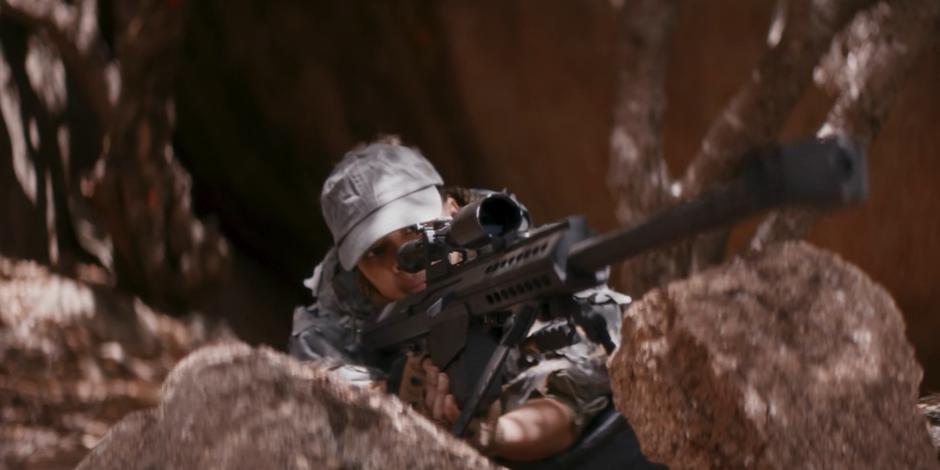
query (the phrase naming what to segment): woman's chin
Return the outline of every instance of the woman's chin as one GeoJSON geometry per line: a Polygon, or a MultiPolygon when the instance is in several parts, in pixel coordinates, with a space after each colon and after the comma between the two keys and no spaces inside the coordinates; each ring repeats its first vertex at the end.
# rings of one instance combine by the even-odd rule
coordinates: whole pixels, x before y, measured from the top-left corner
{"type": "Polygon", "coordinates": [[[409,294],[414,294],[422,291],[426,289],[427,285],[426,286],[426,282],[423,281],[421,282],[413,285],[408,291],[409,294]]]}
{"type": "Polygon", "coordinates": [[[408,294],[414,294],[422,291],[427,288],[427,284],[424,270],[414,275],[408,280],[407,284],[403,290],[405,292],[408,294]]]}

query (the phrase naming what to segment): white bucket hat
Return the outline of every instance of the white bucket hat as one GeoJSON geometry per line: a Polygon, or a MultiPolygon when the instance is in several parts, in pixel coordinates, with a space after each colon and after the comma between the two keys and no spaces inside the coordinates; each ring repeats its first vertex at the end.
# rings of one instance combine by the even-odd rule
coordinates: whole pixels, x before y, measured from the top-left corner
{"type": "Polygon", "coordinates": [[[320,201],[325,220],[333,236],[341,266],[347,271],[352,270],[362,255],[379,239],[391,232],[412,225],[438,218],[442,210],[442,201],[436,186],[443,184],[443,180],[431,163],[415,150],[401,145],[378,143],[347,153],[334,169],[324,184],[320,201]]]}

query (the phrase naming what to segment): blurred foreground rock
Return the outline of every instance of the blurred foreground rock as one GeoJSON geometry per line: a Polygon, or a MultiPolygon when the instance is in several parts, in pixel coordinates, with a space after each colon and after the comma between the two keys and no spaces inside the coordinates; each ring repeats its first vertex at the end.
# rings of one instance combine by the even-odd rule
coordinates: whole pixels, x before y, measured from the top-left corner
{"type": "Polygon", "coordinates": [[[418,469],[494,468],[487,460],[466,444],[454,438],[395,399],[377,391],[357,389],[331,374],[322,364],[297,361],[267,348],[253,349],[239,342],[204,348],[190,355],[171,372],[161,391],[162,400],[156,409],[136,412],[119,423],[79,466],[80,470],[173,468],[178,469],[418,469]]]}
{"type": "Polygon", "coordinates": [[[923,419],[915,407],[922,372],[905,337],[902,317],[888,293],[856,268],[834,256],[800,242],[774,246],[651,293],[631,308],[623,322],[623,346],[609,364],[617,405],[633,425],[647,457],[675,468],[937,468],[936,458],[923,419]]]}
{"type": "Polygon", "coordinates": [[[130,411],[154,405],[157,401],[159,385],[175,363],[202,341],[206,334],[200,323],[186,323],[154,312],[140,301],[116,293],[110,288],[89,285],[56,275],[36,263],[0,259],[0,468],[72,468],[93,447],[112,425],[130,411]]]}

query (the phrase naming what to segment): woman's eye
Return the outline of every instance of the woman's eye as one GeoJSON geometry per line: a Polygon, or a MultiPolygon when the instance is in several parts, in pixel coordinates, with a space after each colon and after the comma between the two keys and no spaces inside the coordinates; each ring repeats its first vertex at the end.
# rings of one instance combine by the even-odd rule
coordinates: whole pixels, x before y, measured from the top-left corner
{"type": "Polygon", "coordinates": [[[365,257],[370,258],[381,257],[384,251],[383,247],[374,247],[376,248],[371,248],[365,253],[365,257]]]}

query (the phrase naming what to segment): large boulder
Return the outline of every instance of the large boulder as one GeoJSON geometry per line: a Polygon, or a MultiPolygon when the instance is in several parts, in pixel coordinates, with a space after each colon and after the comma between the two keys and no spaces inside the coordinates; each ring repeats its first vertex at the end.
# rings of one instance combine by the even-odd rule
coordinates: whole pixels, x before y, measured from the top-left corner
{"type": "Polygon", "coordinates": [[[163,385],[159,407],[130,415],[113,428],[102,442],[80,463],[79,470],[174,468],[179,469],[247,469],[270,468],[313,469],[389,469],[494,468],[489,461],[466,444],[422,417],[398,400],[376,390],[359,389],[332,374],[327,365],[314,362],[301,362],[266,348],[254,349],[240,343],[228,343],[204,348],[190,355],[173,370],[163,385]]]}
{"type": "Polygon", "coordinates": [[[132,411],[152,406],[157,402],[160,383],[177,362],[206,338],[210,329],[202,322],[175,319],[154,311],[135,298],[121,294],[111,287],[63,277],[34,262],[12,260],[0,257],[0,468],[72,468],[122,416],[132,411]]]}
{"type": "Polygon", "coordinates": [[[804,243],[786,243],[738,258],[730,263],[650,293],[631,307],[624,318],[622,346],[609,363],[617,408],[626,415],[634,427],[647,457],[675,468],[937,468],[937,460],[922,417],[915,409],[922,372],[906,339],[902,317],[890,295],[858,269],[836,257],[804,243]]]}

